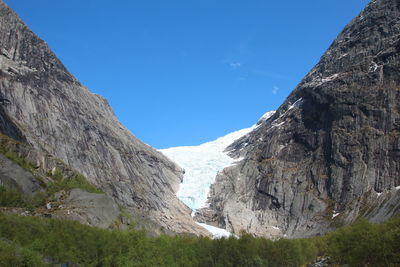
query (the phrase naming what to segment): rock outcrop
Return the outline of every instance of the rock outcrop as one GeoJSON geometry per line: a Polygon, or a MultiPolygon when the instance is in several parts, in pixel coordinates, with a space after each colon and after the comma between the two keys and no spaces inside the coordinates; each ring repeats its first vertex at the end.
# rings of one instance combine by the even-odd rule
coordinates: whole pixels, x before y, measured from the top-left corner
{"type": "Polygon", "coordinates": [[[245,157],[239,164],[227,168],[218,175],[210,191],[209,207],[197,213],[197,219],[238,233],[242,230],[261,236],[277,237],[281,236],[300,237],[322,234],[340,225],[351,223],[361,215],[375,222],[381,221],[400,212],[400,100],[400,0],[372,0],[362,13],[349,23],[323,56],[320,61],[305,77],[271,118],[264,122],[252,132],[233,143],[229,148],[231,157],[245,157]]]}
{"type": "MultiPolygon", "coordinates": [[[[168,231],[179,233],[184,232],[207,234],[205,230],[195,224],[190,215],[191,210],[178,200],[175,195],[182,178],[183,170],[154,149],[138,140],[118,121],[106,100],[100,96],[92,93],[71,75],[43,41],[32,32],[4,2],[0,1],[0,129],[2,133],[18,141],[28,144],[36,151],[51,155],[80,172],[92,183],[103,190],[108,195],[134,215],[153,222],[168,231]]],[[[47,169],[47,158],[37,158],[32,161],[38,163],[38,168],[47,169]]]]}
{"type": "MultiPolygon", "coordinates": [[[[117,221],[117,219],[120,214],[120,210],[118,206],[111,198],[104,194],[90,193],[80,189],[72,189],[67,196],[63,196],[62,203],[55,211],[51,213],[52,217],[62,219],[76,220],[82,223],[103,228],[107,228],[117,221]]],[[[51,205],[48,209],[52,209],[51,205]]]]}
{"type": "Polygon", "coordinates": [[[25,170],[15,162],[0,154],[0,185],[6,186],[10,188],[14,188],[20,191],[25,195],[30,196],[37,192],[41,191],[42,188],[37,180],[32,173],[25,170]]]}

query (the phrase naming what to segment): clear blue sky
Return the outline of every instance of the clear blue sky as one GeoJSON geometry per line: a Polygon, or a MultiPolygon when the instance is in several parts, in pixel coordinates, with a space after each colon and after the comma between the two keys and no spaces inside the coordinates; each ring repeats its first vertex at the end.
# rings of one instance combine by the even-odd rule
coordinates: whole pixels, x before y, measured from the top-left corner
{"type": "Polygon", "coordinates": [[[369,0],[284,0],[278,1],[256,0],[143,0],[70,0],[66,1],[44,0],[5,0],[20,16],[36,34],[45,40],[70,71],[92,91],[107,98],[119,119],[141,140],[157,148],[185,145],[193,145],[212,140],[229,132],[250,126],[264,113],[279,106],[302,78],[318,61],[320,57],[346,24],[363,9],[369,0]]]}

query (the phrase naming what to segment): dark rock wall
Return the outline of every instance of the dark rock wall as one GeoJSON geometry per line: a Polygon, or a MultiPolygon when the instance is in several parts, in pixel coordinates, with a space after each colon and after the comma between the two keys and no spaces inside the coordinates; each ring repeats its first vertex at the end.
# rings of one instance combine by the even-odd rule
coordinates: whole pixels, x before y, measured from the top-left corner
{"type": "Polygon", "coordinates": [[[291,237],[313,235],[325,232],[333,227],[351,222],[361,215],[377,222],[398,213],[399,203],[391,200],[398,199],[400,179],[400,0],[377,0],[371,2],[359,16],[349,23],[323,56],[320,61],[300,83],[273,116],[248,135],[238,140],[228,148],[235,157],[246,157],[238,166],[225,169],[211,189],[210,208],[198,214],[198,218],[237,232],[243,229],[257,235],[278,236],[286,235],[291,237]],[[377,212],[377,206],[387,210],[377,212]],[[393,203],[387,207],[381,203],[393,203]]]}

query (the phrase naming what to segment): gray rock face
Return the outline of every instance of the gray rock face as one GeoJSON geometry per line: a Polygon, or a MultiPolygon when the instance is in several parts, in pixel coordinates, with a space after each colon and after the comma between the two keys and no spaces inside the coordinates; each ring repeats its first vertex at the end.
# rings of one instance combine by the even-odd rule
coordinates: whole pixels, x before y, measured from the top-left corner
{"type": "Polygon", "coordinates": [[[80,189],[72,189],[67,197],[61,201],[63,204],[58,207],[56,211],[52,213],[52,217],[63,219],[77,220],[82,223],[103,228],[107,228],[115,222],[120,214],[119,206],[109,196],[102,194],[89,193],[80,189]]]}
{"type": "Polygon", "coordinates": [[[206,234],[205,230],[195,224],[190,215],[190,210],[176,198],[175,193],[182,178],[182,170],[159,152],[135,138],[117,119],[107,101],[99,95],[93,94],[71,75],[43,41],[30,31],[12,10],[11,10],[0,0],[0,97],[11,101],[0,105],[0,130],[14,139],[26,142],[39,151],[44,151],[63,161],[86,176],[94,184],[103,190],[120,204],[126,207],[133,213],[138,213],[172,232],[190,232],[206,234]]]}
{"type": "Polygon", "coordinates": [[[323,233],[339,225],[350,223],[360,216],[365,216],[373,221],[381,221],[400,212],[399,194],[400,172],[400,0],[373,0],[362,13],[347,25],[318,63],[300,83],[273,116],[252,132],[235,142],[228,148],[233,157],[244,157],[240,164],[226,169],[217,176],[216,182],[211,188],[209,201],[210,207],[197,214],[197,219],[223,227],[236,233],[242,230],[258,235],[273,237],[285,235],[289,237],[302,237],[323,233]]]}
{"type": "Polygon", "coordinates": [[[27,195],[30,196],[42,189],[39,183],[32,174],[33,173],[28,172],[11,160],[5,157],[4,155],[0,154],[0,185],[6,185],[4,186],[15,188],[27,195]]]}

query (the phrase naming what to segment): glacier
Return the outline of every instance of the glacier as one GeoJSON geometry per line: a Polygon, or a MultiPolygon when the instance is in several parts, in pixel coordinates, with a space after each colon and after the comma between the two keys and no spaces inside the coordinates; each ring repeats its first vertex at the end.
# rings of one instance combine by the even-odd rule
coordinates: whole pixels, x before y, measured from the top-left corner
{"type": "MultiPolygon", "coordinates": [[[[177,197],[189,207],[192,209],[192,216],[198,208],[206,207],[208,194],[211,184],[214,183],[216,175],[226,167],[234,164],[241,160],[232,158],[228,155],[225,149],[236,140],[250,132],[260,125],[261,121],[266,120],[273,115],[275,111],[269,111],[263,115],[257,123],[253,126],[230,133],[213,141],[207,142],[197,146],[186,146],[174,147],[158,150],[176,163],[185,170],[183,180],[177,193],[177,197]]],[[[205,228],[212,233],[215,238],[225,236],[229,236],[230,233],[225,230],[204,224],[198,223],[201,226],[205,228]]]]}

